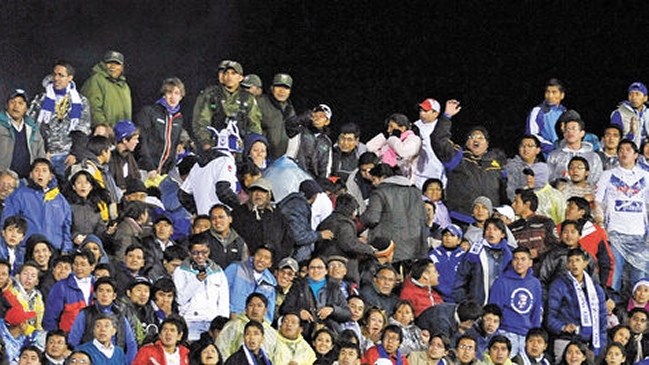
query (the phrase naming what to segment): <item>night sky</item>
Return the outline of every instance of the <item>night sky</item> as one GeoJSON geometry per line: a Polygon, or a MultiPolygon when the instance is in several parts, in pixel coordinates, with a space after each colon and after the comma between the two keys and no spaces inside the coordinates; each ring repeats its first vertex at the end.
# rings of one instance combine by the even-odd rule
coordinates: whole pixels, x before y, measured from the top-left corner
{"type": "Polygon", "coordinates": [[[200,90],[216,82],[216,66],[221,59],[240,60],[246,73],[259,73],[267,86],[276,72],[288,72],[295,78],[292,99],[299,113],[321,102],[333,107],[333,126],[354,120],[364,128],[362,140],[367,140],[382,128],[383,120],[392,112],[401,112],[416,120],[415,103],[429,96],[444,102],[448,98],[458,98],[464,107],[455,119],[455,131],[463,132],[473,125],[484,124],[492,133],[492,146],[500,146],[513,153],[512,139],[522,135],[527,112],[542,100],[544,82],[554,76],[568,84],[565,105],[580,112],[590,131],[600,134],[617,102],[626,98],[626,87],[633,81],[649,82],[649,4],[645,1],[608,1],[604,7],[588,1],[343,1],[339,0],[273,1],[24,1],[4,0],[0,12],[2,35],[0,39],[0,97],[4,99],[11,88],[23,87],[32,95],[42,91],[41,82],[55,59],[66,59],[77,67],[76,81],[80,87],[92,68],[108,49],[117,49],[126,55],[126,75],[133,91],[134,113],[157,99],[159,86],[164,77],[179,76],[185,83],[188,92],[182,106],[187,120],[191,119],[191,108],[200,90]]]}

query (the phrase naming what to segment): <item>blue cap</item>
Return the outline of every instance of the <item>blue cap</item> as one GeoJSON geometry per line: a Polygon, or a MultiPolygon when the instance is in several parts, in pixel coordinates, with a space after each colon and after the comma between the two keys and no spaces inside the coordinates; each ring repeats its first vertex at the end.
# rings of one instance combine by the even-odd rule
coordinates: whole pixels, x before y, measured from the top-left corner
{"type": "Polygon", "coordinates": [[[113,128],[115,135],[116,141],[120,143],[123,139],[133,135],[137,131],[137,127],[135,126],[133,122],[126,120],[122,120],[116,124],[113,128]]]}
{"type": "Polygon", "coordinates": [[[640,82],[634,82],[629,86],[628,90],[629,94],[631,91],[638,91],[644,94],[645,95],[649,94],[648,93],[647,87],[642,83],[640,82]]]}
{"type": "Polygon", "coordinates": [[[461,240],[463,236],[463,234],[462,229],[457,225],[455,224],[451,224],[447,226],[442,230],[442,234],[449,232],[453,235],[459,237],[461,240]]]}

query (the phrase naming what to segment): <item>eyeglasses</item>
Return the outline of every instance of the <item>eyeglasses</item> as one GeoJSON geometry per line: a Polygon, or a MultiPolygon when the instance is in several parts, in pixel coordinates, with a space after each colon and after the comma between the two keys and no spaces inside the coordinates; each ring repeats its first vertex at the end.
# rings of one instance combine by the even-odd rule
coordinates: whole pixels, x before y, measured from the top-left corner
{"type": "Polygon", "coordinates": [[[484,135],[480,134],[473,134],[469,136],[469,139],[484,140],[486,139],[484,135]]]}
{"type": "Polygon", "coordinates": [[[475,349],[475,347],[470,345],[466,345],[462,344],[463,345],[458,345],[458,348],[464,350],[469,350],[471,351],[475,349]]]}
{"type": "Polygon", "coordinates": [[[537,146],[535,144],[531,143],[527,144],[529,143],[522,143],[521,142],[520,147],[531,148],[537,148],[537,146]]]}
{"type": "Polygon", "coordinates": [[[204,255],[205,256],[209,255],[209,251],[203,251],[195,250],[190,253],[194,256],[204,255]]]}

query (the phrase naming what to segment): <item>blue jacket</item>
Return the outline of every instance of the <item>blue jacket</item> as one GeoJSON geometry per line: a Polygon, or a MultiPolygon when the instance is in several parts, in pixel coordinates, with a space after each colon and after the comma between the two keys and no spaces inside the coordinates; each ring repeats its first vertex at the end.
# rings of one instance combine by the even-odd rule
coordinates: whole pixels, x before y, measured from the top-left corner
{"type": "Polygon", "coordinates": [[[467,299],[472,299],[481,304],[485,304],[489,295],[490,286],[503,271],[510,261],[512,256],[511,249],[507,244],[507,240],[503,239],[499,244],[500,250],[495,250],[487,247],[488,244],[484,238],[472,245],[468,252],[464,255],[461,263],[458,269],[454,286],[454,296],[455,302],[459,303],[467,299]],[[490,272],[491,265],[497,269],[493,272],[490,272]],[[487,263],[486,267],[483,266],[483,262],[487,263]],[[503,253],[497,256],[497,253],[503,253]]]}
{"type": "Polygon", "coordinates": [[[439,273],[439,283],[435,288],[442,296],[445,302],[454,302],[453,290],[456,274],[465,252],[458,246],[455,250],[451,251],[447,250],[441,246],[434,249],[429,252],[429,259],[434,263],[436,268],[439,273]]]}
{"type": "Polygon", "coordinates": [[[26,238],[36,233],[41,234],[47,237],[55,248],[62,252],[71,252],[73,248],[71,237],[72,214],[70,206],[65,198],[60,192],[55,180],[53,178],[49,185],[49,190],[46,192],[39,186],[29,179],[28,186],[21,187],[8,196],[5,202],[5,207],[2,216],[2,225],[7,217],[16,215],[22,217],[28,221],[28,229],[26,233],[26,238]]]}
{"type": "Polygon", "coordinates": [[[267,269],[263,271],[260,279],[256,281],[254,275],[253,258],[249,258],[247,261],[231,263],[225,270],[225,274],[227,279],[230,292],[230,312],[237,314],[244,311],[247,297],[254,292],[263,294],[268,300],[268,306],[265,318],[272,323],[275,311],[276,299],[276,291],[277,281],[271,272],[267,269]]]}
{"type": "Polygon", "coordinates": [[[490,295],[489,302],[497,305],[502,309],[503,313],[500,326],[501,330],[518,334],[523,336],[527,334],[528,330],[541,325],[543,310],[542,289],[540,281],[533,274],[533,270],[531,267],[524,278],[517,274],[510,263],[501,275],[494,283],[490,291],[490,295]]]}
{"type": "MultiPolygon", "coordinates": [[[[17,246],[15,250],[15,260],[12,266],[11,271],[11,275],[13,276],[17,274],[17,270],[21,267],[24,262],[25,248],[25,240],[23,240],[20,245],[17,246]]],[[[9,261],[9,251],[6,243],[5,242],[4,238],[0,236],[0,259],[4,259],[9,261]]]]}
{"type": "MultiPolygon", "coordinates": [[[[45,304],[45,311],[43,321],[43,327],[46,331],[50,331],[59,328],[67,332],[70,332],[74,320],[79,312],[89,304],[84,300],[83,293],[77,284],[73,272],[67,278],[55,283],[50,291],[45,304]]],[[[93,284],[95,279],[91,279],[93,284]]],[[[92,298],[92,294],[89,296],[92,298]]]]}
{"type": "Polygon", "coordinates": [[[314,249],[315,242],[322,238],[321,234],[311,228],[311,206],[301,192],[293,192],[280,201],[277,206],[285,217],[288,223],[288,227],[295,244],[295,250],[292,256],[298,261],[307,260],[310,256],[314,249]]]}
{"type": "Polygon", "coordinates": [[[122,348],[116,346],[112,357],[108,358],[94,345],[93,340],[80,345],[75,348],[75,350],[85,351],[90,355],[93,365],[126,365],[131,363],[126,357],[122,348]]]}
{"type": "Polygon", "coordinates": [[[549,105],[545,100],[542,103],[532,109],[527,119],[527,133],[535,135],[541,142],[542,152],[547,156],[554,148],[553,144],[558,138],[555,127],[557,121],[559,117],[566,109],[563,105],[549,105]]]}
{"type": "Polygon", "coordinates": [[[577,296],[574,289],[568,272],[565,272],[552,282],[550,286],[547,308],[548,310],[545,325],[549,333],[563,339],[577,339],[583,342],[590,344],[593,335],[600,335],[600,349],[594,349],[596,355],[606,346],[607,312],[604,293],[603,289],[596,283],[594,283],[599,301],[599,334],[592,334],[592,327],[581,327],[581,316],[577,296]],[[578,334],[569,334],[562,331],[563,327],[571,323],[579,325],[580,329],[578,334]]]}

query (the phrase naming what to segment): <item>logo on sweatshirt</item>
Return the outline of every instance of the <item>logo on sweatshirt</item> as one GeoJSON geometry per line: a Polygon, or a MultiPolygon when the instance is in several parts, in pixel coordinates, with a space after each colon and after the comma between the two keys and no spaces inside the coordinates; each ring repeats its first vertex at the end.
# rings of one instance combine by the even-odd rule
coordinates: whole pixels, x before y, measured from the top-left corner
{"type": "Polygon", "coordinates": [[[517,313],[522,314],[527,314],[531,311],[534,300],[532,293],[526,288],[517,288],[512,292],[510,300],[510,305],[517,313]]]}

